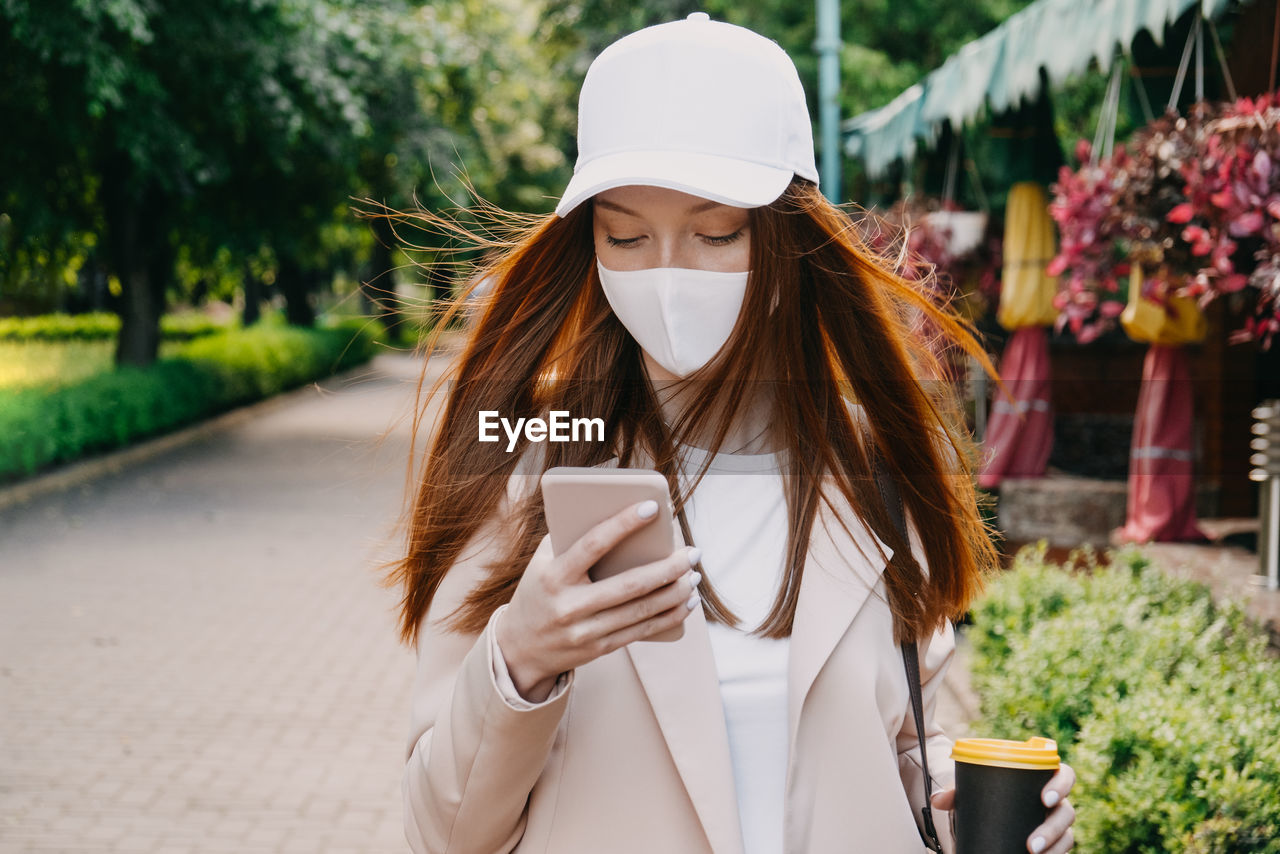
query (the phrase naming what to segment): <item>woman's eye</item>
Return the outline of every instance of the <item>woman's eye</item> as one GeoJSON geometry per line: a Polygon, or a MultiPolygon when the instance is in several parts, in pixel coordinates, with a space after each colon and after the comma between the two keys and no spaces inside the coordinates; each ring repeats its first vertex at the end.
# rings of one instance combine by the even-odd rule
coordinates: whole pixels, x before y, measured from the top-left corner
{"type": "Polygon", "coordinates": [[[710,243],[714,245],[727,245],[739,239],[743,233],[743,228],[731,234],[720,236],[707,236],[705,239],[710,243]]]}
{"type": "MultiPolygon", "coordinates": [[[[743,236],[744,228],[727,235],[700,235],[708,244],[719,246],[727,245],[736,241],[743,236]]],[[[607,234],[605,238],[608,245],[623,248],[635,246],[644,236],[629,238],[616,238],[607,234]]]]}

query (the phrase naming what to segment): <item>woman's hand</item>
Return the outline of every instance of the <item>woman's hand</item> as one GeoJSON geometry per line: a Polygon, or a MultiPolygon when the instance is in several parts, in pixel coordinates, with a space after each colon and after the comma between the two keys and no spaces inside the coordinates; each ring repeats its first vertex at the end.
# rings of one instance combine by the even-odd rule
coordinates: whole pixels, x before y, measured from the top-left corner
{"type": "Polygon", "coordinates": [[[701,577],[691,569],[700,559],[699,549],[680,548],[663,560],[643,565],[592,583],[587,571],[618,543],[656,517],[657,503],[651,500],[632,505],[593,527],[560,556],[552,558],[549,537],[544,539],[528,565],[507,608],[496,624],[497,640],[517,691],[533,703],[548,697],[558,675],[637,640],[642,640],[680,625],[700,602],[696,589],[701,577]]]}
{"type": "MultiPolygon", "coordinates": [[[[1044,823],[1033,832],[1027,841],[1027,850],[1033,854],[1058,854],[1071,850],[1074,846],[1074,839],[1071,827],[1075,820],[1075,811],[1067,799],[1076,779],[1075,772],[1064,762],[1042,791],[1042,801],[1050,810],[1044,823]]],[[[932,804],[935,808],[948,811],[954,808],[955,788],[933,794],[932,804]]]]}

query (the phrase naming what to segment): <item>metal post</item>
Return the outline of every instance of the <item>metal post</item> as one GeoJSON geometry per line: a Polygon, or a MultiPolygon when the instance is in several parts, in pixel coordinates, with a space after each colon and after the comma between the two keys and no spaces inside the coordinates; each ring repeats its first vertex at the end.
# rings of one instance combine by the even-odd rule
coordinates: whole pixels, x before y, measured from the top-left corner
{"type": "Polygon", "coordinates": [[[1265,572],[1268,589],[1272,591],[1280,590],[1280,534],[1280,477],[1273,475],[1269,480],[1267,524],[1267,543],[1265,572]]]}
{"type": "Polygon", "coordinates": [[[971,388],[975,404],[974,423],[974,438],[980,442],[984,441],[988,418],[987,381],[987,374],[981,364],[976,357],[970,356],[968,361],[969,373],[972,379],[971,388]]]}
{"type": "Polygon", "coordinates": [[[841,49],[839,0],[816,0],[816,40],[814,45],[819,57],[819,98],[822,152],[820,181],[825,197],[837,205],[841,200],[841,175],[842,149],[840,135],[840,107],[839,98],[840,76],[839,54],[841,49]]]}
{"type": "Polygon", "coordinates": [[[1249,445],[1254,452],[1250,458],[1250,479],[1260,484],[1260,520],[1258,540],[1258,550],[1262,572],[1269,590],[1280,590],[1280,399],[1272,399],[1251,411],[1255,421],[1252,428],[1253,438],[1249,445]]]}

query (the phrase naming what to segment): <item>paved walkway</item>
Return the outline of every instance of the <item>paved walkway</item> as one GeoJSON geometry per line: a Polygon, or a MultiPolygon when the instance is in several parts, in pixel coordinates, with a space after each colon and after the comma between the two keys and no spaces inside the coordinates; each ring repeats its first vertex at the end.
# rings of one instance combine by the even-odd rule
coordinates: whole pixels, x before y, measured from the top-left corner
{"type": "MultiPolygon", "coordinates": [[[[399,787],[414,656],[394,639],[395,594],[375,584],[374,564],[394,553],[393,526],[401,506],[410,406],[418,364],[404,356],[380,356],[370,367],[263,407],[260,413],[110,474],[0,510],[0,852],[308,852],[404,852],[399,787]]],[[[962,668],[956,668],[943,694],[938,717],[961,735],[973,703],[962,668]]]]}
{"type": "Polygon", "coordinates": [[[114,474],[0,512],[0,852],[404,852],[399,785],[413,654],[394,639],[394,594],[375,584],[374,563],[391,555],[393,528],[401,503],[409,424],[403,418],[379,446],[375,441],[411,403],[416,365],[409,357],[383,355],[368,368],[298,393],[252,419],[114,474]]]}

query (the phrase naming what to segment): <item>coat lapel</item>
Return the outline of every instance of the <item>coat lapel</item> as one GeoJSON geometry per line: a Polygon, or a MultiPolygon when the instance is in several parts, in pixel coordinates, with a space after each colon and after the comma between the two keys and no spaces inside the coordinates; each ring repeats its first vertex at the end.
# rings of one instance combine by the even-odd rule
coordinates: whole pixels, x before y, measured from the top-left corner
{"type": "MultiPolygon", "coordinates": [[[[634,642],[625,648],[650,703],[673,760],[693,804],[714,854],[740,854],[744,851],[724,712],[719,690],[719,681],[705,618],[700,607],[684,622],[684,636],[675,642],[634,642]]],[[[674,533],[677,549],[686,545],[678,526],[674,533]]],[[[643,458],[632,465],[641,466],[650,464],[643,458]]]]}
{"type": "Polygon", "coordinates": [[[893,551],[865,528],[853,513],[843,514],[845,529],[826,501],[821,501],[812,530],[807,558],[801,581],[789,650],[788,669],[788,719],[789,745],[794,746],[801,712],[810,687],[878,582],[893,551]]]}
{"type": "Polygon", "coordinates": [[[636,642],[626,647],[656,717],[671,754],[715,854],[741,854],[743,847],[726,726],[708,630],[700,608],[685,621],[684,636],[676,642],[636,642]]]}
{"type": "MultiPolygon", "coordinates": [[[[676,642],[634,642],[625,648],[648,698],[671,755],[715,854],[743,854],[743,843],[719,681],[705,619],[700,608],[686,620],[684,636],[676,642]]],[[[879,580],[893,551],[867,530],[852,512],[844,514],[844,527],[824,500],[819,503],[797,602],[797,610],[788,652],[788,745],[794,745],[800,712],[812,683],[879,580]]]]}

